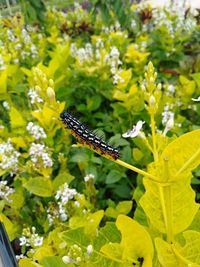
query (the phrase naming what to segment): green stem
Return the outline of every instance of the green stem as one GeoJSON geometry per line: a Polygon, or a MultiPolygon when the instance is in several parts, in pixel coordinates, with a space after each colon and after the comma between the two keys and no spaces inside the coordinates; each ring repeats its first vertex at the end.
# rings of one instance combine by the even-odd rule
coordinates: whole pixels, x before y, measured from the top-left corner
{"type": "Polygon", "coordinates": [[[196,153],[193,154],[189,160],[185,162],[183,166],[179,169],[175,175],[176,178],[179,174],[180,174],[185,170],[186,170],[191,163],[198,157],[200,153],[200,149],[199,148],[196,152],[196,153]]]}
{"type": "MultiPolygon", "coordinates": [[[[173,241],[173,222],[172,220],[173,216],[172,207],[173,209],[172,201],[171,188],[171,184],[168,185],[164,187],[159,186],[160,197],[162,210],[163,214],[164,221],[166,229],[167,237],[167,241],[168,243],[172,243],[173,241]]],[[[168,181],[170,176],[169,177],[168,158],[164,159],[164,167],[165,171],[164,171],[166,179],[165,178],[166,183],[168,181]]]]}
{"type": "Polygon", "coordinates": [[[123,166],[129,169],[142,175],[145,176],[154,181],[157,182],[156,178],[157,177],[153,175],[138,168],[125,162],[121,160],[118,159],[113,162],[115,162],[122,166],[123,166]]]}

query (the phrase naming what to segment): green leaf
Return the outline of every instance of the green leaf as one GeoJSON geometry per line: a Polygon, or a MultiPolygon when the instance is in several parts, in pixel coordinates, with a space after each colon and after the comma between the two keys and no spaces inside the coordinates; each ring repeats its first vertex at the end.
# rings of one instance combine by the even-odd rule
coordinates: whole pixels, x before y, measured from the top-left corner
{"type": "Polygon", "coordinates": [[[43,266],[44,267],[54,267],[52,266],[61,267],[66,267],[66,264],[62,261],[61,257],[55,256],[48,256],[50,257],[45,257],[41,262],[41,263],[43,266]]]}
{"type": "Polygon", "coordinates": [[[106,184],[111,184],[119,181],[119,179],[120,181],[122,177],[122,173],[116,170],[111,170],[106,178],[106,184]]]}
{"type": "Polygon", "coordinates": [[[102,100],[101,96],[97,95],[94,96],[87,99],[87,106],[88,110],[92,111],[96,110],[100,107],[102,100]]]}
{"type": "Polygon", "coordinates": [[[183,236],[185,240],[185,244],[182,248],[179,243],[171,244],[170,244],[159,238],[155,238],[155,245],[157,250],[158,256],[158,258],[163,267],[185,266],[198,267],[200,266],[200,233],[195,231],[190,230],[183,233],[183,236]]]}
{"type": "Polygon", "coordinates": [[[74,178],[74,176],[73,176],[67,172],[62,172],[58,174],[53,181],[53,187],[55,191],[59,188],[58,187],[65,183],[70,184],[70,183],[74,178]]]}
{"type": "Polygon", "coordinates": [[[91,236],[86,234],[84,230],[84,228],[78,228],[74,230],[71,230],[64,232],[62,236],[64,240],[65,240],[69,247],[75,244],[76,244],[81,247],[83,253],[86,252],[86,249],[89,244],[93,244],[93,252],[89,258],[89,263],[84,266],[91,267],[108,267],[106,266],[113,267],[129,267],[128,265],[124,265],[123,262],[118,263],[117,259],[113,259],[102,252],[100,251],[103,246],[111,242],[113,243],[121,241],[120,240],[120,234],[116,227],[114,223],[112,223],[108,222],[106,226],[100,229],[97,236],[93,239],[91,239],[91,236]]]}
{"type": "Polygon", "coordinates": [[[123,254],[122,258],[130,261],[134,263],[134,262],[138,262],[138,258],[143,258],[143,267],[150,267],[152,266],[152,262],[154,251],[152,241],[149,234],[148,233],[143,226],[142,227],[139,223],[125,215],[119,215],[117,219],[116,224],[117,228],[120,230],[122,237],[121,241],[121,245],[123,249],[123,254]]]}
{"type": "Polygon", "coordinates": [[[10,119],[11,127],[14,128],[23,127],[27,124],[26,123],[21,114],[17,109],[12,106],[11,106],[9,114],[10,115],[10,119]]]}
{"type": "Polygon", "coordinates": [[[52,183],[50,179],[45,177],[42,177],[38,176],[40,177],[31,178],[24,186],[27,190],[36,195],[43,197],[49,197],[53,195],[53,188],[52,183]]]}

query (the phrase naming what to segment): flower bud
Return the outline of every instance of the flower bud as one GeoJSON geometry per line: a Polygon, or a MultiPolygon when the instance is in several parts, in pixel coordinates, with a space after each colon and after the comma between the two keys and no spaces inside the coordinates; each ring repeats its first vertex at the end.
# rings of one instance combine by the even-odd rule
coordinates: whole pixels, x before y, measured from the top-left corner
{"type": "Polygon", "coordinates": [[[154,96],[152,95],[151,94],[149,101],[150,106],[153,107],[155,106],[156,102],[156,100],[154,96]]]}
{"type": "Polygon", "coordinates": [[[55,94],[54,90],[50,87],[48,87],[46,92],[48,97],[49,98],[51,102],[55,101],[55,94]]]}

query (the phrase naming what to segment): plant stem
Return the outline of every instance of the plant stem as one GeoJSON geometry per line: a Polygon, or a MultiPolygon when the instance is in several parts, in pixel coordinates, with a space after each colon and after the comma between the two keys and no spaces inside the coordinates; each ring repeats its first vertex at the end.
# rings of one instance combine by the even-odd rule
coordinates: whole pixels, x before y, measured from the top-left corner
{"type": "Polygon", "coordinates": [[[138,168],[125,162],[121,160],[117,159],[117,160],[113,162],[115,162],[122,166],[123,166],[142,175],[147,177],[152,180],[157,182],[156,178],[157,177],[153,175],[138,168]]]}

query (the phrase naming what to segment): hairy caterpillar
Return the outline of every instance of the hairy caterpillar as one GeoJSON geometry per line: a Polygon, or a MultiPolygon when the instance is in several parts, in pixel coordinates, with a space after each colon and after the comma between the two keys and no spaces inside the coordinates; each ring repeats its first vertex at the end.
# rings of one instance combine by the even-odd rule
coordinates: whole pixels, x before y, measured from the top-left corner
{"type": "Polygon", "coordinates": [[[118,149],[108,144],[103,140],[99,137],[97,136],[83,124],[69,112],[65,110],[60,115],[60,117],[62,121],[66,126],[68,128],[71,130],[72,135],[76,137],[80,143],[84,144],[84,143],[88,145],[90,147],[95,150],[102,155],[106,155],[111,156],[116,161],[119,157],[119,153],[118,149]]]}

